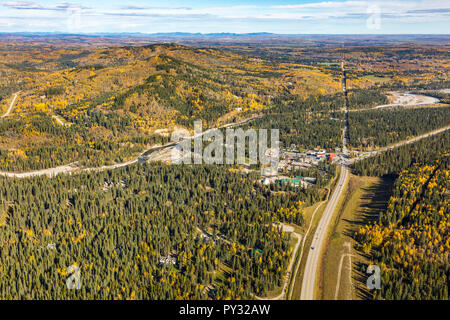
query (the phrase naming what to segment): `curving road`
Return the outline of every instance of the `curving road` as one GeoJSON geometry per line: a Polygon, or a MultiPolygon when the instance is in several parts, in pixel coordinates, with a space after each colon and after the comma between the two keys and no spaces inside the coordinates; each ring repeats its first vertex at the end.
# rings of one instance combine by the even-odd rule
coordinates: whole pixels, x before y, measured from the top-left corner
{"type": "Polygon", "coordinates": [[[407,92],[391,92],[390,95],[393,99],[393,103],[384,105],[380,105],[373,108],[373,109],[377,109],[397,107],[419,106],[430,105],[440,103],[440,100],[437,98],[420,94],[415,94],[407,92]]]}
{"type": "Polygon", "coordinates": [[[292,235],[297,238],[296,244],[295,245],[293,249],[292,255],[287,271],[285,279],[281,293],[278,296],[271,298],[262,297],[254,296],[257,300],[282,300],[286,298],[289,282],[290,284],[290,280],[292,273],[295,277],[295,270],[293,270],[294,263],[296,259],[297,253],[299,249],[300,244],[302,240],[302,235],[299,234],[295,232],[293,227],[280,223],[284,232],[291,232],[292,235]]]}
{"type": "MultiPolygon", "coordinates": [[[[138,156],[128,161],[111,165],[107,165],[99,167],[92,167],[84,168],[79,166],[76,162],[66,165],[50,168],[32,171],[16,173],[18,172],[10,172],[0,171],[0,176],[12,178],[28,178],[36,176],[43,176],[45,175],[51,177],[65,173],[70,174],[74,174],[87,171],[90,172],[110,170],[128,166],[137,163],[141,160],[145,160],[145,156],[151,152],[172,147],[178,143],[176,142],[170,142],[166,144],[153,146],[145,150],[138,156]]],[[[261,116],[253,116],[235,123],[229,123],[218,127],[218,129],[225,128],[229,128],[243,125],[261,116]]],[[[10,107],[6,114],[1,117],[2,118],[7,116],[11,110],[14,102],[17,96],[18,92],[11,103],[10,107]]],[[[201,136],[208,133],[211,129],[202,132],[201,136]]],[[[194,136],[189,138],[191,139],[196,137],[194,136]]]]}
{"type": "Polygon", "coordinates": [[[345,244],[344,242],[344,247],[346,247],[348,252],[342,254],[340,260],[339,264],[338,277],[335,291],[335,295],[334,300],[338,300],[339,293],[340,289],[340,285],[342,272],[343,263],[345,258],[348,257],[349,259],[349,268],[350,270],[349,275],[349,279],[350,287],[352,287],[352,278],[351,274],[352,266],[352,257],[354,257],[354,256],[351,252],[351,244],[350,242],[346,242],[345,244]]]}
{"type": "Polygon", "coordinates": [[[359,109],[355,109],[349,110],[352,112],[357,112],[380,109],[400,107],[417,107],[438,104],[441,102],[438,98],[421,94],[415,94],[407,92],[391,92],[390,95],[393,99],[393,103],[389,104],[375,106],[375,107],[359,109]]]}

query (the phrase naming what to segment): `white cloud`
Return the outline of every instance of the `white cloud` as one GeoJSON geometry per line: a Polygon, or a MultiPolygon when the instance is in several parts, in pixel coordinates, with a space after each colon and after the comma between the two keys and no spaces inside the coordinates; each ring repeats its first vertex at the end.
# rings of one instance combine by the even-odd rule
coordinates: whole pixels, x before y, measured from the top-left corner
{"type": "Polygon", "coordinates": [[[92,7],[85,6],[79,3],[61,2],[53,6],[44,6],[39,3],[30,1],[7,1],[9,2],[4,2],[0,5],[11,9],[22,10],[40,10],[57,11],[61,11],[66,10],[71,8],[88,9],[92,7]]]}
{"type": "Polygon", "coordinates": [[[343,2],[329,1],[325,1],[327,2],[309,3],[305,4],[287,5],[279,5],[271,6],[271,8],[280,9],[299,9],[303,8],[316,9],[339,8],[351,6],[367,6],[369,2],[363,1],[347,1],[343,2]]]}
{"type": "MultiPolygon", "coordinates": [[[[186,7],[154,6],[142,4],[135,4],[100,7],[89,7],[84,5],[87,1],[77,0],[83,3],[71,2],[59,2],[52,4],[43,4],[37,1],[14,1],[0,2],[0,6],[7,8],[0,10],[0,19],[16,24],[21,21],[24,26],[46,24],[58,31],[64,31],[72,10],[80,14],[83,27],[88,32],[94,32],[99,29],[124,30],[133,29],[145,32],[159,25],[169,25],[174,28],[179,27],[179,31],[185,31],[184,27],[189,26],[197,30],[199,26],[216,25],[222,25],[224,30],[231,30],[237,26],[244,24],[248,27],[253,23],[260,28],[268,28],[262,31],[286,29],[302,21],[320,24],[334,23],[344,25],[359,23],[363,24],[368,17],[367,8],[374,4],[379,5],[382,16],[382,23],[408,23],[415,22],[419,23],[446,22],[448,27],[450,1],[440,1],[436,0],[420,1],[407,0],[401,1],[382,0],[376,1],[327,1],[286,5],[240,5],[199,7],[192,1],[186,7]]],[[[205,32],[211,31],[206,27],[205,32]]]]}

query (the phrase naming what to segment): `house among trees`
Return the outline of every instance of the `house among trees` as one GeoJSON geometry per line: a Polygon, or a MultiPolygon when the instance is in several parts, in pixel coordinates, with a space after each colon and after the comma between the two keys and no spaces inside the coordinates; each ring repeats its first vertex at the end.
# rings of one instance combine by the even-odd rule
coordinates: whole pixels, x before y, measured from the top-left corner
{"type": "Polygon", "coordinates": [[[162,265],[175,265],[177,261],[176,255],[174,254],[168,254],[170,255],[160,257],[159,262],[162,265]]]}

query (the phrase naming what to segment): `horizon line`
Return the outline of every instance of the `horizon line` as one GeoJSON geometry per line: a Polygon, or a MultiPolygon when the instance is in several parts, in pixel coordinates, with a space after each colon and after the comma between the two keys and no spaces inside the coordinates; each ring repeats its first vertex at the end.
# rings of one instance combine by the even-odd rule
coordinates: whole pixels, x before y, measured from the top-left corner
{"type": "Polygon", "coordinates": [[[130,35],[177,35],[217,35],[267,35],[290,36],[303,36],[307,35],[314,36],[318,35],[341,36],[351,35],[356,36],[404,36],[425,35],[429,35],[450,36],[450,33],[283,33],[261,32],[238,33],[234,32],[213,32],[209,33],[197,32],[184,32],[180,31],[147,33],[141,32],[82,32],[76,33],[57,31],[14,31],[8,32],[4,31],[0,31],[0,34],[43,34],[66,35],[130,35]]]}

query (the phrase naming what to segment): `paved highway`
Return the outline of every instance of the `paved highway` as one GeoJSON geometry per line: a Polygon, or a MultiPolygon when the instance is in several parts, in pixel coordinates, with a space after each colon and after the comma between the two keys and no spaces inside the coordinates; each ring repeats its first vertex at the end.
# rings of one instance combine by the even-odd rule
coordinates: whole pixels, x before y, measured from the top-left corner
{"type": "MultiPolygon", "coordinates": [[[[300,300],[313,300],[314,298],[315,281],[319,270],[319,265],[322,254],[323,245],[325,241],[329,223],[335,211],[338,201],[341,196],[344,189],[345,183],[349,170],[347,166],[355,161],[362,160],[359,158],[348,160],[341,167],[342,171],[337,185],[323,214],[318,226],[308,253],[303,279],[300,300]]],[[[445,131],[450,129],[450,126],[448,126],[410,139],[393,145],[371,153],[365,157],[374,156],[379,153],[411,143],[416,142],[420,140],[445,131]]],[[[344,133],[344,153],[348,153],[346,146],[346,136],[344,133]]]]}
{"type": "MultiPolygon", "coordinates": [[[[310,247],[307,249],[309,250],[305,267],[300,298],[302,300],[313,300],[315,297],[315,290],[316,280],[320,267],[320,263],[322,255],[322,251],[326,240],[328,227],[345,186],[349,170],[345,163],[341,165],[341,171],[339,179],[328,203],[319,222],[310,247]]],[[[343,135],[343,154],[348,155],[347,145],[348,135],[348,101],[346,89],[346,78],[344,66],[344,63],[341,64],[343,76],[342,80],[343,89],[345,97],[345,125],[343,135]]]]}
{"type": "Polygon", "coordinates": [[[310,246],[305,268],[300,299],[303,300],[314,300],[314,291],[319,268],[320,260],[321,260],[323,247],[326,239],[328,227],[331,220],[337,204],[343,191],[348,174],[348,169],[346,166],[342,166],[339,180],[325,209],[319,223],[310,246]]]}

